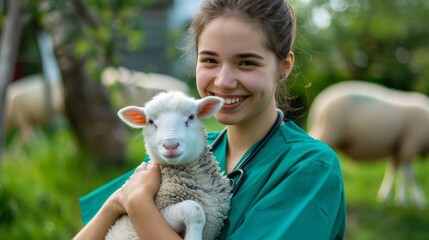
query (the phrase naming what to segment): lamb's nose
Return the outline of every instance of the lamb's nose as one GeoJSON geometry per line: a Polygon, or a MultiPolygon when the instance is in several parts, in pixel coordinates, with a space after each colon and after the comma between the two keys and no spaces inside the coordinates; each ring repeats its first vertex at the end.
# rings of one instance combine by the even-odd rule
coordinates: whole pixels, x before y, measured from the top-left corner
{"type": "Polygon", "coordinates": [[[163,146],[165,149],[170,150],[174,150],[178,148],[179,144],[180,143],[173,143],[175,144],[168,143],[164,143],[163,146]]]}

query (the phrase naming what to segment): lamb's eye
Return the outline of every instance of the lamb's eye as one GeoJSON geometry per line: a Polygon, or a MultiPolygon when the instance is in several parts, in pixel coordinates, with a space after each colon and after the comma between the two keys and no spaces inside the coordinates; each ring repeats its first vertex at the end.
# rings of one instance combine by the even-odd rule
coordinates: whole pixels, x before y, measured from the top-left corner
{"type": "Polygon", "coordinates": [[[187,128],[189,126],[189,122],[193,120],[194,118],[195,120],[195,116],[196,115],[192,114],[188,117],[188,119],[185,124],[187,128]]]}
{"type": "Polygon", "coordinates": [[[151,126],[155,128],[156,129],[157,129],[157,125],[155,123],[152,119],[148,119],[147,124],[149,126],[151,126]]]}

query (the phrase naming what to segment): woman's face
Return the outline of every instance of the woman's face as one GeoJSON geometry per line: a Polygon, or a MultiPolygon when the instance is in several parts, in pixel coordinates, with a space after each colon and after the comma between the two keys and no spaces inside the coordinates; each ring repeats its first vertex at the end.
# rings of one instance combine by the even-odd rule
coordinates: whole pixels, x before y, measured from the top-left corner
{"type": "Polygon", "coordinates": [[[275,54],[266,47],[266,40],[263,32],[258,25],[238,17],[225,16],[217,18],[208,23],[199,38],[196,70],[197,88],[201,97],[215,95],[225,99],[225,104],[221,111],[216,115],[216,119],[220,122],[227,125],[243,124],[249,121],[258,119],[258,122],[270,119],[268,114],[275,114],[275,91],[281,75],[284,71],[282,63],[276,58],[275,54]]]}

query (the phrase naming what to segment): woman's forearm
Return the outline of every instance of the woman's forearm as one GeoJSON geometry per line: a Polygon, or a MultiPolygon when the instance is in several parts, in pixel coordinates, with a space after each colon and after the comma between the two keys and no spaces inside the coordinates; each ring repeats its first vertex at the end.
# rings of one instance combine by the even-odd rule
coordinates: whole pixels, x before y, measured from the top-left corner
{"type": "Polygon", "coordinates": [[[111,208],[103,206],[97,214],[93,218],[74,238],[74,240],[81,240],[86,239],[96,240],[100,239],[101,240],[105,239],[105,237],[111,225],[118,219],[119,215],[113,212],[111,208]]]}
{"type": "Polygon", "coordinates": [[[159,240],[166,239],[182,239],[166,222],[160,213],[153,200],[159,188],[160,180],[160,175],[159,168],[153,164],[149,168],[147,164],[142,164],[124,185],[119,189],[108,199],[90,222],[75,236],[74,240],[88,239],[95,240],[104,239],[109,229],[122,214],[128,215],[140,239],[155,239],[159,240]]]}

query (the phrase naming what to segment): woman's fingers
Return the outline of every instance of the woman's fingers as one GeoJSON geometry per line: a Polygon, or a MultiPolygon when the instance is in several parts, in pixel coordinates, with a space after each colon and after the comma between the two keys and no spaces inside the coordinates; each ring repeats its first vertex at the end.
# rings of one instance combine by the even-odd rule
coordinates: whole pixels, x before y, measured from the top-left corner
{"type": "Polygon", "coordinates": [[[137,173],[143,172],[147,170],[148,169],[148,165],[150,165],[146,162],[141,163],[135,170],[134,173],[130,176],[129,180],[126,181],[123,185],[124,187],[124,185],[128,184],[129,181],[132,180],[137,173]]]}
{"type": "Polygon", "coordinates": [[[144,162],[140,164],[136,169],[134,173],[141,171],[145,171],[148,167],[149,164],[146,162],[144,162]]]}
{"type": "Polygon", "coordinates": [[[134,175],[140,172],[149,171],[154,167],[156,168],[159,166],[155,163],[157,162],[155,162],[150,161],[152,162],[147,163],[147,162],[142,163],[136,168],[134,174],[132,175],[134,175]]]}

